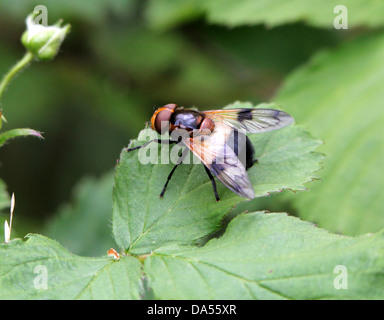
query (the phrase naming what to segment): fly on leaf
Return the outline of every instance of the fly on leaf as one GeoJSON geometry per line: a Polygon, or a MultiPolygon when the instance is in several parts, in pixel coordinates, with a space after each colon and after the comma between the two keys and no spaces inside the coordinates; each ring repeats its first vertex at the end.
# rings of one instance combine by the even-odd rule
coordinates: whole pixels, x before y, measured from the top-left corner
{"type": "Polygon", "coordinates": [[[171,136],[169,140],[155,139],[151,140],[140,146],[126,149],[132,151],[144,147],[153,142],[162,143],[181,143],[186,147],[170,173],[160,195],[161,199],[163,197],[169,182],[176,169],[182,162],[189,150],[203,163],[205,170],[211,181],[216,200],[220,200],[214,179],[214,175],[230,190],[243,197],[250,199],[256,197],[247,172],[257,161],[254,156],[255,152],[251,142],[245,134],[250,133],[262,133],[286,127],[294,122],[293,117],[283,111],[261,108],[245,108],[201,111],[189,109],[185,109],[174,104],[168,104],[155,110],[151,120],[151,128],[161,135],[167,133],[171,136]]]}

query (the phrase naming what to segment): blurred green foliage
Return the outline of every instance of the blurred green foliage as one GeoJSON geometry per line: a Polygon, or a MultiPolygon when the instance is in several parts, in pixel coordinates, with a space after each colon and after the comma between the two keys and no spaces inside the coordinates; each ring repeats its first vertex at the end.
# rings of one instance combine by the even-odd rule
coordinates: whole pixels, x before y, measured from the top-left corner
{"type": "MultiPolygon", "coordinates": [[[[74,202],[72,213],[68,206],[60,210],[61,216],[79,214],[78,203],[93,202],[92,197],[86,195],[86,185],[92,189],[90,180],[81,187],[84,193],[71,201],[72,190],[78,181],[86,176],[98,177],[114,168],[120,152],[148,121],[155,107],[172,102],[189,107],[196,106],[202,110],[222,107],[236,100],[261,102],[273,100],[284,79],[296,68],[308,62],[314,54],[325,49],[335,48],[346,42],[373,32],[368,27],[381,25],[380,19],[381,5],[363,7],[361,1],[351,5],[351,14],[358,12],[358,19],[351,19],[352,30],[333,30],[333,1],[324,1],[311,7],[298,0],[286,10],[281,9],[282,0],[254,7],[254,1],[218,1],[126,0],[42,1],[24,0],[20,1],[4,0],[0,2],[0,74],[4,74],[23,54],[24,50],[20,42],[20,37],[25,28],[24,19],[38,3],[47,6],[49,24],[62,18],[73,27],[54,62],[35,63],[10,85],[0,105],[9,123],[3,126],[9,129],[29,126],[44,133],[45,140],[19,140],[0,149],[1,164],[0,173],[10,193],[15,192],[17,201],[15,211],[18,233],[42,232],[46,221],[53,218],[59,207],[68,202],[74,202]]],[[[305,115],[312,107],[310,96],[300,96],[301,104],[287,109],[311,131],[310,122],[305,123],[305,115]]],[[[268,207],[263,206],[263,201],[257,200],[243,209],[277,209],[295,213],[292,203],[283,199],[278,203],[267,201],[268,207]]],[[[109,218],[111,213],[107,206],[102,206],[99,214],[109,218]]],[[[100,251],[89,249],[78,249],[80,254],[93,254],[100,251]]],[[[77,248],[60,237],[60,242],[77,252],[77,248]]],[[[316,138],[324,138],[318,130],[316,138]]],[[[317,217],[311,216],[312,221],[318,221],[317,217]]],[[[282,98],[281,103],[290,103],[282,98]]]]}
{"type": "Polygon", "coordinates": [[[306,67],[299,70],[289,77],[277,96],[275,101],[285,106],[286,110],[296,115],[296,121],[311,129],[312,134],[324,140],[324,144],[319,151],[324,152],[326,157],[321,175],[323,182],[309,186],[311,192],[292,198],[302,218],[318,223],[323,228],[343,234],[352,235],[378,231],[384,227],[384,177],[382,167],[384,159],[384,110],[383,106],[384,94],[382,85],[384,81],[384,66],[383,62],[384,44],[384,36],[379,33],[343,45],[336,50],[316,55],[306,67]],[[310,111],[305,110],[309,104],[311,107],[310,111]]]}

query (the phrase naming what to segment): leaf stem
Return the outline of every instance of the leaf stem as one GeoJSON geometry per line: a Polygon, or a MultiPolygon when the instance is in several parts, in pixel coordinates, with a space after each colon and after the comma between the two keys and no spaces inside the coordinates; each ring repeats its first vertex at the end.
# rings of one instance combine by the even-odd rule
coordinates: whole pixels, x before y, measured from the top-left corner
{"type": "Polygon", "coordinates": [[[3,78],[1,82],[0,83],[0,101],[4,91],[7,86],[15,76],[18,73],[26,67],[33,59],[33,54],[29,52],[27,52],[22,59],[15,64],[3,78]]]}

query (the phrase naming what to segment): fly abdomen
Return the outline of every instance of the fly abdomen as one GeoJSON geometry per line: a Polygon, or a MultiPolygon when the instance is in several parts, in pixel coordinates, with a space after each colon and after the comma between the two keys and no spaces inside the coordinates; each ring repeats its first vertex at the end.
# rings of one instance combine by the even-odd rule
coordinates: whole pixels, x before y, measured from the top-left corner
{"type": "Polygon", "coordinates": [[[227,142],[227,143],[232,149],[246,169],[251,168],[255,162],[254,155],[255,157],[255,151],[253,146],[250,140],[244,133],[234,130],[231,135],[227,142]]]}

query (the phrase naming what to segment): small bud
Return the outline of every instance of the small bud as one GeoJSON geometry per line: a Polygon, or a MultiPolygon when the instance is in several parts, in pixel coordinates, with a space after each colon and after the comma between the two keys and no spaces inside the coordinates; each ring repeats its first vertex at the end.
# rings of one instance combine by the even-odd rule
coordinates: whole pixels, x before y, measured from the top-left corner
{"type": "Polygon", "coordinates": [[[50,60],[54,58],[58,52],[62,43],[64,40],[70,29],[70,25],[68,24],[62,27],[61,25],[62,21],[58,21],[55,25],[51,26],[45,26],[34,22],[35,14],[30,14],[26,20],[27,30],[23,34],[21,40],[24,46],[39,60],[50,60]]]}

